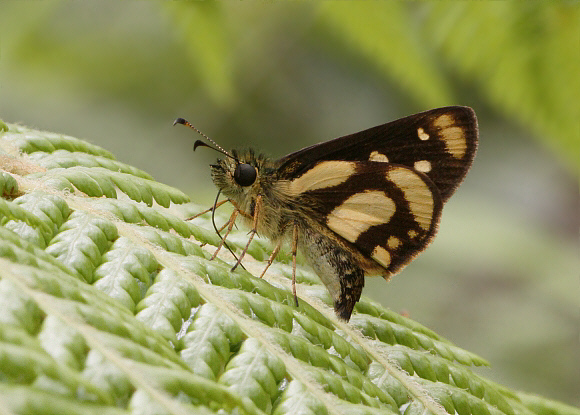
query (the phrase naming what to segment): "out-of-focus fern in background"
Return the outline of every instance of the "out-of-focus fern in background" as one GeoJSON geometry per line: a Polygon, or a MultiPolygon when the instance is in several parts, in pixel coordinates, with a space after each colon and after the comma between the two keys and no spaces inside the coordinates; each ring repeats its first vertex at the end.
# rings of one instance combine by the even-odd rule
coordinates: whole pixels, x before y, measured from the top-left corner
{"type": "Polygon", "coordinates": [[[480,120],[480,149],[469,177],[445,208],[439,236],[430,248],[390,284],[369,280],[365,294],[398,312],[402,310],[460,346],[482,355],[493,364],[493,372],[482,372],[507,385],[578,404],[580,350],[578,346],[578,173],[580,169],[580,75],[580,13],[577,3],[519,2],[355,3],[339,2],[307,3],[119,2],[110,0],[95,2],[50,1],[40,2],[3,2],[0,11],[0,119],[85,138],[113,152],[118,159],[145,170],[158,180],[190,192],[197,201],[211,201],[212,189],[207,167],[216,154],[189,152],[193,138],[187,131],[171,129],[172,119],[183,115],[225,147],[251,145],[277,157],[304,146],[353,132],[432,107],[454,104],[473,106],[480,120]]]}

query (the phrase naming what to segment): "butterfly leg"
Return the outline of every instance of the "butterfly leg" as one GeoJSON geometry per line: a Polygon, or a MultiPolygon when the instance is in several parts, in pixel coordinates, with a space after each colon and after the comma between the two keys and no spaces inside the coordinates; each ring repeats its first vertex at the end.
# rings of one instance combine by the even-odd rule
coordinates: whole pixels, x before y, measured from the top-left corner
{"type": "Polygon", "coordinates": [[[296,307],[299,307],[298,300],[296,290],[296,260],[298,240],[298,227],[295,223],[293,227],[292,246],[292,289],[296,307]]]}
{"type": "Polygon", "coordinates": [[[211,207],[199,213],[185,219],[186,221],[195,219],[196,218],[206,213],[210,212],[215,209],[216,209],[225,203],[229,201],[227,199],[221,201],[214,206],[211,207]]]}
{"type": "Polygon", "coordinates": [[[257,232],[258,220],[262,205],[262,195],[257,195],[253,211],[253,224],[252,228],[249,233],[249,237],[246,245],[240,255],[236,263],[232,268],[231,271],[233,271],[240,265],[242,260],[248,249],[250,244],[257,232]]]}
{"type": "Polygon", "coordinates": [[[215,259],[218,253],[221,249],[225,243],[227,237],[231,231],[235,223],[235,218],[236,220],[238,213],[239,215],[239,210],[235,209],[232,213],[232,214],[229,219],[226,223],[228,226],[227,230],[216,250],[210,259],[211,260],[215,259]]]}
{"type": "MultiPolygon", "coordinates": [[[[223,224],[217,231],[218,235],[220,235],[220,239],[221,237],[220,233],[229,225],[230,225],[231,218],[231,216],[230,219],[223,224]]],[[[200,247],[202,247],[206,245],[207,243],[208,242],[204,242],[200,244],[200,247]]],[[[227,237],[227,234],[226,235],[227,237]]],[[[224,238],[225,240],[225,237],[224,238]]]]}
{"type": "Polygon", "coordinates": [[[218,227],[218,232],[220,232],[224,230],[227,226],[231,224],[231,216],[230,219],[228,219],[219,229],[218,227]]]}
{"type": "Polygon", "coordinates": [[[262,278],[265,274],[266,272],[273,262],[279,251],[281,247],[282,241],[278,242],[278,243],[269,257],[267,264],[265,268],[261,274],[260,273],[260,278],[262,278]]]}

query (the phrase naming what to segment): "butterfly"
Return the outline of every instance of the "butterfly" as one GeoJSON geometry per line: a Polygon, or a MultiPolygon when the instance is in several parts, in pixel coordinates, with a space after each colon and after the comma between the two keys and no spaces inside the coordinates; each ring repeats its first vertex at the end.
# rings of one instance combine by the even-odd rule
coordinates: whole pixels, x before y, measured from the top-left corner
{"type": "Polygon", "coordinates": [[[425,111],[359,132],[310,146],[275,160],[249,150],[227,152],[184,119],[178,118],[173,124],[183,124],[193,128],[218,148],[197,139],[193,149],[201,145],[212,148],[227,156],[211,166],[211,178],[219,190],[212,211],[228,200],[235,208],[222,230],[227,227],[220,249],[236,221],[240,219],[250,227],[249,239],[233,268],[239,266],[255,234],[269,238],[275,246],[262,277],[285,242],[291,245],[293,271],[292,288],[296,304],[296,254],[300,251],[326,287],[333,301],[336,314],[347,322],[361,296],[365,276],[380,275],[387,280],[405,266],[431,242],[436,232],[443,206],[467,174],[476,153],[478,134],[477,117],[470,107],[452,106],[425,111]],[[221,193],[227,199],[217,203],[221,193]]]}

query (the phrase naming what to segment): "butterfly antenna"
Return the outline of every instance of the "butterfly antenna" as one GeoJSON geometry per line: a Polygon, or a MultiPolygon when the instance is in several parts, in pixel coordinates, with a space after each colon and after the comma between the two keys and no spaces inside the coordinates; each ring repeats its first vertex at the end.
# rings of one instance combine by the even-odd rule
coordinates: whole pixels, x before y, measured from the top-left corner
{"type": "MultiPolygon", "coordinates": [[[[212,223],[214,228],[220,239],[223,239],[216,225],[215,220],[215,211],[217,207],[217,203],[220,195],[221,194],[221,190],[220,188],[217,195],[213,205],[212,212],[212,223]]],[[[236,264],[238,262],[238,258],[236,255],[226,242],[224,239],[223,244],[226,247],[236,260],[236,264]]],[[[244,270],[246,270],[244,266],[241,263],[240,265],[244,270]]]]}
{"type": "Polygon", "coordinates": [[[213,140],[198,129],[194,126],[188,121],[182,118],[178,118],[174,121],[173,125],[180,124],[184,125],[192,129],[207,140],[213,144],[215,148],[205,143],[198,139],[194,144],[194,151],[199,145],[211,148],[229,157],[238,162],[236,158],[230,154],[218,144],[213,140]]]}

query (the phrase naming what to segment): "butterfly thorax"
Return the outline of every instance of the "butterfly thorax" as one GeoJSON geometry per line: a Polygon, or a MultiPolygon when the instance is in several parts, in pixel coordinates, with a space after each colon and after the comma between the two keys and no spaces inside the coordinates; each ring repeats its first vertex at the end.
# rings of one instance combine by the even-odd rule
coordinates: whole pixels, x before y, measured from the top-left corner
{"type": "Polygon", "coordinates": [[[293,220],[295,212],[291,207],[291,202],[288,197],[280,192],[276,184],[280,181],[277,176],[277,162],[261,154],[257,155],[251,150],[245,151],[234,151],[232,153],[236,160],[230,158],[218,159],[217,163],[211,166],[211,173],[213,182],[238,210],[249,226],[252,221],[255,213],[257,197],[261,196],[261,206],[258,213],[258,234],[267,237],[275,242],[289,231],[287,224],[293,220]],[[250,165],[256,169],[256,179],[250,186],[242,186],[236,182],[234,175],[236,168],[241,163],[250,165]]]}

